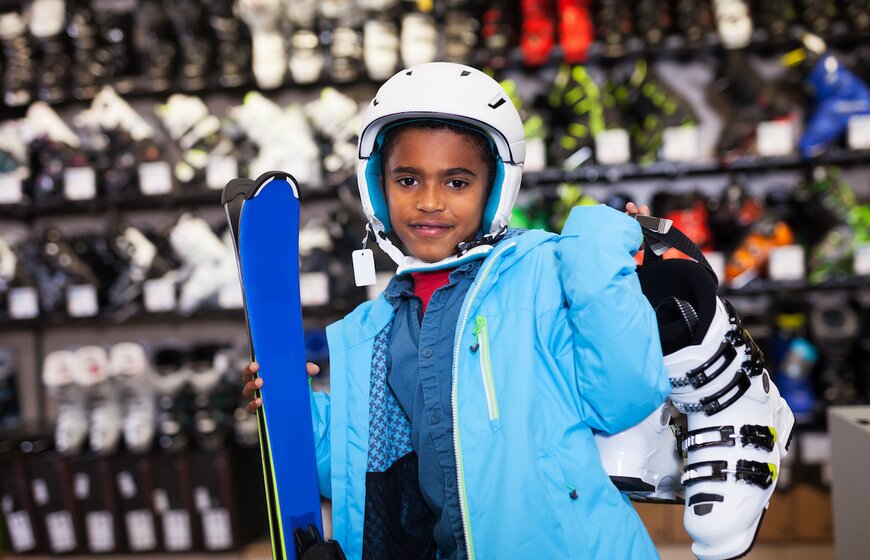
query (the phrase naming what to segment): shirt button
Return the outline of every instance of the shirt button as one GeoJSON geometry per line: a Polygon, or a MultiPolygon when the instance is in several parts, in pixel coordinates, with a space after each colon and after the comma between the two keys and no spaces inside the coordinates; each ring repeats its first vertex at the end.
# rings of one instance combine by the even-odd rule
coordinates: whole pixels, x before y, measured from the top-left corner
{"type": "Polygon", "coordinates": [[[431,423],[433,424],[437,424],[440,420],[440,415],[436,412],[432,412],[434,413],[431,413],[429,418],[431,423]]]}
{"type": "Polygon", "coordinates": [[[427,358],[431,357],[433,353],[433,351],[431,348],[427,347],[422,350],[422,355],[427,358]]]}

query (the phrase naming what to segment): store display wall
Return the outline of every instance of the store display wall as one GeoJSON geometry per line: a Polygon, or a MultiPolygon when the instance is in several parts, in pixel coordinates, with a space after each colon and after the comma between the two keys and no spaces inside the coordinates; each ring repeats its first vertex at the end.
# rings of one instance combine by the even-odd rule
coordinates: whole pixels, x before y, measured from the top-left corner
{"type": "MultiPolygon", "coordinates": [[[[12,548],[20,552],[225,550],[238,547],[266,530],[253,499],[238,500],[241,481],[259,484],[255,439],[239,391],[246,352],[239,286],[218,193],[228,179],[280,168],[294,173],[302,189],[301,267],[309,359],[327,366],[322,328],[378,291],[355,288],[348,264],[365,231],[354,182],[359,113],[381,82],[401,67],[433,59],[457,61],[492,70],[521,109],[529,142],[525,178],[512,225],[559,230],[571,206],[598,201],[622,207],[627,199],[652,205],[653,214],[670,217],[719,263],[724,290],[765,352],[772,375],[798,417],[800,427],[761,538],[831,538],[817,523],[775,517],[802,499],[824,507],[830,480],[825,408],[870,401],[870,92],[870,7],[859,0],[748,2],[620,1],[365,1],[297,2],[107,0],[0,2],[0,89],[0,420],[4,484],[2,508],[12,548]],[[826,55],[847,71],[829,75],[849,83],[829,96],[806,86],[826,55]],[[146,357],[131,371],[111,360],[113,347],[133,341],[146,357]],[[800,40],[806,30],[820,35],[829,50],[817,53],[800,40]],[[215,474],[201,485],[172,486],[179,473],[188,478],[215,474]],[[93,472],[111,473],[112,486],[82,476],[93,472]],[[65,357],[74,364],[68,377],[52,364],[65,357]],[[130,410],[141,412],[138,444],[130,410]],[[834,101],[849,107],[838,114],[825,113],[834,101]],[[32,514],[30,534],[22,529],[25,511],[32,514]],[[721,15],[738,9],[730,27],[721,15]]],[[[679,537],[655,523],[672,514],[646,510],[652,533],[664,542],[679,537]]],[[[378,253],[380,280],[389,279],[390,261],[378,253]]],[[[328,388],[327,367],[314,382],[328,388]]]]}

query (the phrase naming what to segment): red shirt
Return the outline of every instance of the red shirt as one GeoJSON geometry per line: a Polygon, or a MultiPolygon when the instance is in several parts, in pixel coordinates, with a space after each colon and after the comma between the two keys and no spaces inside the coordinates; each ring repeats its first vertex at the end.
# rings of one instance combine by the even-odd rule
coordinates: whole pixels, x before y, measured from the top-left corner
{"type": "Polygon", "coordinates": [[[417,272],[411,272],[414,284],[413,290],[415,295],[421,298],[423,305],[423,312],[425,313],[426,308],[432,296],[437,289],[448,284],[449,280],[449,274],[455,269],[452,268],[448,269],[441,269],[433,271],[417,272]]]}

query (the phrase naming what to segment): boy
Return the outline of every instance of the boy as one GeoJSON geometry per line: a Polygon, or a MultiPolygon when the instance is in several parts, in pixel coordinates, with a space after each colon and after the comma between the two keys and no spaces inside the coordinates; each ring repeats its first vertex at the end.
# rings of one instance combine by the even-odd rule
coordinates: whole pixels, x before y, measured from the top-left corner
{"type": "MultiPolygon", "coordinates": [[[[663,366],[655,316],[639,287],[632,256],[642,241],[636,220],[603,206],[574,209],[561,235],[506,229],[520,182],[525,146],[520,116],[499,84],[478,70],[457,64],[430,63],[399,72],[382,86],[366,113],[360,138],[359,188],[370,234],[396,262],[399,270],[382,295],[328,328],[332,394],[312,393],[321,494],[332,500],[334,535],[350,558],[656,558],[655,548],[628,500],[615,489],[601,465],[591,430],[615,433],[636,424],[663,402],[671,389],[663,366]]],[[[262,386],[253,363],[245,371],[247,398],[262,386]]]]}

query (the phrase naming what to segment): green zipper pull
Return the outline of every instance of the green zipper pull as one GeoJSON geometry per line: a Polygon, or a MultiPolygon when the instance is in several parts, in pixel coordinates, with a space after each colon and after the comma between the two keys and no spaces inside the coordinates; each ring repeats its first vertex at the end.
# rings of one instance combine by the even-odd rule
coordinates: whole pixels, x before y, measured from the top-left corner
{"type": "Polygon", "coordinates": [[[485,319],[481,316],[477,316],[475,322],[475,327],[472,331],[474,335],[474,341],[470,347],[470,349],[473,353],[477,352],[480,346],[478,336],[484,325],[485,319]]]}

